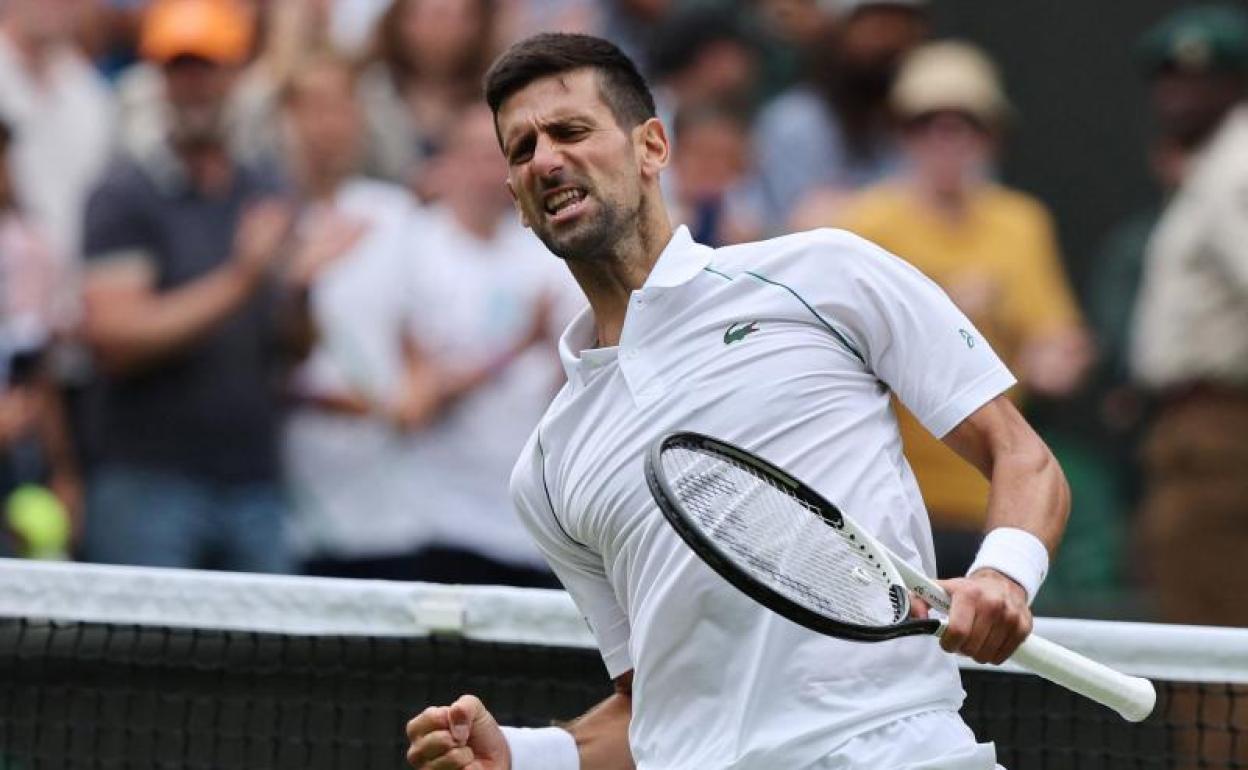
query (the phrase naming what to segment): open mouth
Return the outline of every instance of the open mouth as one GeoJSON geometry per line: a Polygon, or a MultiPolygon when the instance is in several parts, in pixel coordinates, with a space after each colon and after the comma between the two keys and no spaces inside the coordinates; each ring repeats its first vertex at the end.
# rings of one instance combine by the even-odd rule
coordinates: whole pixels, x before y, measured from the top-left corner
{"type": "Polygon", "coordinates": [[[578,211],[588,195],[584,189],[576,187],[558,189],[547,194],[544,199],[544,209],[551,219],[556,221],[568,218],[578,211]]]}

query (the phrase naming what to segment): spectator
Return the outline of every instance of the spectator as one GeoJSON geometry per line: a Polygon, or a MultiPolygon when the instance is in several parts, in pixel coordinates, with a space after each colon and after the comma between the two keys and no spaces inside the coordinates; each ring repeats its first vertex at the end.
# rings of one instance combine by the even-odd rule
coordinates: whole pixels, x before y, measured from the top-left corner
{"type": "Polygon", "coordinates": [[[281,109],[279,92],[295,71],[313,52],[331,50],[333,0],[273,0],[266,7],[265,26],[265,41],[256,58],[243,74],[231,97],[230,110],[231,145],[237,158],[246,163],[278,167],[282,164],[281,109]]]}
{"type": "Polygon", "coordinates": [[[80,531],[81,485],[59,395],[47,367],[49,345],[63,327],[57,292],[64,279],[65,263],[56,257],[52,243],[22,211],[8,161],[13,136],[8,125],[0,121],[0,338],[0,495],[9,543],[0,542],[0,554],[8,548],[10,555],[66,556],[80,531]],[[39,511],[21,505],[33,497],[46,502],[39,511]],[[52,538],[39,537],[40,530],[52,538]]]}
{"type": "Polygon", "coordinates": [[[1139,523],[1153,590],[1163,621],[1248,627],[1248,609],[1234,599],[1239,588],[1248,588],[1248,571],[1225,566],[1238,563],[1248,545],[1248,358],[1248,197],[1248,108],[1244,102],[1248,70],[1248,15],[1237,6],[1190,6],[1164,19],[1147,36],[1142,46],[1164,122],[1188,153],[1185,174],[1149,239],[1132,331],[1130,362],[1135,380],[1158,400],[1156,414],[1144,443],[1146,486],[1139,523]]]}
{"type": "MultiPolygon", "coordinates": [[[[1149,104],[1156,134],[1148,151],[1149,167],[1157,187],[1158,198],[1111,229],[1095,255],[1088,283],[1089,320],[1095,331],[1101,361],[1090,394],[1092,415],[1075,415],[1084,430],[1083,439],[1095,443],[1087,453],[1089,470],[1099,471],[1108,493],[1092,503],[1101,515],[1138,510],[1145,482],[1141,459],[1143,442],[1151,408],[1146,392],[1131,377],[1129,358],[1131,323],[1143,276],[1148,243],[1167,201],[1181,185],[1189,155],[1201,132],[1192,130],[1208,120],[1192,118],[1208,108],[1208,101],[1199,97],[1202,88],[1189,85],[1205,74],[1234,67],[1225,57],[1193,60],[1182,45],[1175,50],[1153,42],[1141,48],[1143,68],[1151,84],[1149,104]]],[[[1078,531],[1077,519],[1067,536],[1078,531]]],[[[1088,500],[1086,492],[1075,499],[1088,500]]]]}
{"type": "Polygon", "coordinates": [[[403,289],[414,244],[408,240],[414,200],[402,186],[360,178],[364,128],[353,69],[349,62],[330,54],[301,59],[283,90],[284,115],[290,140],[289,163],[303,207],[298,226],[310,247],[325,255],[303,260],[312,265],[331,258],[335,262],[313,285],[309,301],[315,341],[308,359],[293,373],[292,388],[295,404],[285,429],[283,454],[286,478],[295,508],[294,533],[304,572],[320,575],[402,578],[395,555],[414,549],[430,535],[418,503],[405,494],[411,454],[402,435],[404,374],[406,370],[407,294],[403,289]]]}
{"type": "Polygon", "coordinates": [[[838,21],[836,10],[838,3],[827,0],[749,0],[739,9],[746,13],[746,21],[760,45],[761,63],[757,76],[760,82],[759,97],[769,100],[799,83],[826,54],[824,50],[838,21]]]}
{"type": "Polygon", "coordinates": [[[756,239],[762,230],[762,206],[753,167],[748,121],[740,111],[708,104],[683,108],[675,118],[674,143],[681,151],[674,155],[666,187],[670,192],[673,221],[688,225],[695,241],[717,247],[756,239]]]}
{"type": "Polygon", "coordinates": [[[235,162],[226,151],[225,106],[237,69],[251,48],[251,18],[230,0],[157,0],[146,15],[140,37],[142,54],[161,68],[165,88],[167,135],[141,156],[120,158],[91,197],[87,213],[83,333],[102,371],[100,456],[90,492],[86,555],[103,562],[280,572],[290,568],[277,463],[278,402],[273,380],[280,348],[275,326],[314,271],[292,263],[281,281],[271,280],[284,253],[301,253],[289,243],[291,216],[288,206],[272,198],[275,186],[253,170],[235,162]]]}
{"type": "MultiPolygon", "coordinates": [[[[1089,320],[1095,332],[1100,359],[1098,388],[1101,392],[1100,416],[1119,454],[1132,451],[1135,441],[1122,443],[1123,436],[1135,432],[1142,416],[1144,403],[1130,378],[1128,358],[1131,320],[1142,278],[1147,245],[1163,209],[1162,203],[1178,189],[1185,170],[1188,153],[1179,139],[1163,127],[1162,134],[1154,139],[1148,151],[1148,165],[1159,194],[1159,200],[1136,212],[1112,228],[1098,250],[1089,277],[1089,320]]],[[[1130,464],[1134,460],[1123,454],[1120,465],[1130,464]]]]}
{"type": "Polygon", "coordinates": [[[1050,577],[1079,572],[1079,603],[1092,609],[1098,600],[1122,607],[1131,596],[1120,589],[1133,588],[1140,575],[1110,574],[1110,568],[1138,562],[1114,557],[1125,553],[1129,544],[1127,521],[1139,505],[1144,482],[1140,454],[1150,406],[1145,392],[1130,378],[1129,347],[1132,316],[1142,280],[1147,245],[1163,208],[1163,201],[1179,187],[1186,163],[1187,152],[1164,124],[1148,150],[1148,164],[1159,193],[1158,199],[1119,222],[1108,232],[1095,253],[1087,281],[1086,298],[1089,318],[1100,360],[1077,409],[1063,409],[1062,416],[1071,426],[1064,441],[1057,440],[1055,450],[1065,455],[1067,472],[1074,490],[1074,515],[1058,560],[1069,568],[1050,577]],[[1080,557],[1079,534],[1097,519],[1113,524],[1100,526],[1101,538],[1087,540],[1087,551],[1098,555],[1094,560],[1080,557]],[[1089,597],[1089,584],[1098,581],[1113,593],[1089,597]],[[1078,463],[1071,463],[1071,450],[1079,448],[1078,463]]]}
{"type": "Polygon", "coordinates": [[[412,428],[413,455],[408,477],[412,487],[413,513],[426,517],[436,528],[436,540],[413,559],[411,578],[448,582],[555,586],[554,579],[514,512],[507,484],[516,457],[562,379],[554,344],[556,333],[584,302],[562,265],[517,223],[503,180],[506,174],[489,108],[475,104],[460,117],[435,174],[440,203],[428,213],[414,233],[409,331],[412,354],[404,419],[412,428]]]}
{"type": "MultiPolygon", "coordinates": [[[[991,165],[1009,109],[993,66],[979,50],[962,43],[946,42],[925,45],[908,56],[890,98],[901,124],[905,168],[898,177],[867,190],[846,209],[839,223],[911,262],[944,288],[1021,381],[1010,396],[1018,402],[1026,392],[1060,397],[1073,391],[1090,359],[1090,347],[1062,268],[1051,218],[1039,202],[991,181],[991,165]]],[[[987,505],[988,484],[977,471],[923,429],[914,417],[898,406],[905,453],[918,481],[933,522],[938,569],[943,578],[964,575],[975,555],[987,505]]],[[[965,343],[972,347],[978,341],[967,333],[965,343]]]]}
{"type": "Polygon", "coordinates": [[[598,0],[601,7],[601,35],[615,43],[636,62],[639,69],[648,77],[653,74],[653,62],[649,59],[648,41],[656,28],[660,26],[675,12],[681,0],[598,0]]]}
{"type": "Polygon", "coordinates": [[[665,125],[671,127],[675,112],[681,107],[720,104],[745,110],[754,106],[758,54],[753,43],[735,20],[714,10],[678,12],[654,30],[651,48],[658,112],[665,125]]]}
{"type": "Polygon", "coordinates": [[[820,48],[823,55],[806,82],[784,92],[765,107],[756,124],[755,141],[769,230],[782,231],[829,219],[848,193],[880,180],[898,167],[900,160],[890,131],[887,98],[900,59],[927,35],[926,4],[920,0],[857,0],[844,3],[843,16],[820,48]]]}
{"type": "Polygon", "coordinates": [[[107,85],[73,43],[73,36],[85,5],[79,0],[8,0],[0,4],[0,114],[4,115],[13,132],[12,171],[25,212],[46,232],[58,257],[76,261],[80,251],[81,225],[86,196],[107,162],[112,143],[113,107],[107,85]]]}
{"type": "Polygon", "coordinates": [[[494,0],[394,0],[378,25],[375,52],[359,86],[369,124],[370,154],[368,170],[376,175],[408,186],[424,199],[432,194],[422,176],[426,164],[440,151],[464,106],[479,100],[481,79],[492,56],[495,25],[494,0]]]}

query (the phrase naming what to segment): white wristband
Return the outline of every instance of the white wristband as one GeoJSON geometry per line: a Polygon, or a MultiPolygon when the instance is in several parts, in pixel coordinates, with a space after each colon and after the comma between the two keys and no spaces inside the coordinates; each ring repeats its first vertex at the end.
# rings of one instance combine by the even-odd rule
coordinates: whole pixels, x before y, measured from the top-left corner
{"type": "Polygon", "coordinates": [[[967,574],[972,574],[981,568],[990,568],[1002,573],[1021,585],[1026,592],[1028,603],[1033,601],[1047,575],[1049,560],[1047,548],[1035,535],[1023,529],[1010,527],[998,527],[987,533],[967,574]]]}
{"type": "Polygon", "coordinates": [[[539,728],[522,728],[503,726],[502,730],[509,746],[511,757],[511,770],[579,770],[580,766],[579,755],[575,741],[570,732],[557,727],[539,728]]]}

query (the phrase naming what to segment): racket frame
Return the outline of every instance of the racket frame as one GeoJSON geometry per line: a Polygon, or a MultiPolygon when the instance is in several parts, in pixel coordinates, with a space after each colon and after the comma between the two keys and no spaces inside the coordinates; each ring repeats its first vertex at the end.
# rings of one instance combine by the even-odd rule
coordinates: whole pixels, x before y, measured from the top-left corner
{"type": "MultiPolygon", "coordinates": [[[[781,485],[830,526],[852,534],[890,575],[891,591],[901,590],[901,607],[908,613],[909,603],[907,589],[936,609],[947,613],[952,600],[943,587],[891,551],[813,489],[771,463],[729,443],[696,432],[680,431],[665,435],[653,443],[645,457],[645,476],[652,495],[668,522],[693,551],[719,575],[754,600],[789,619],[819,633],[856,641],[873,642],[920,634],[942,635],[946,624],[936,619],[903,619],[891,625],[879,627],[861,625],[830,619],[792,600],[750,576],[687,519],[662,470],[661,454],[676,444],[690,445],[757,469],[781,485]]],[[[1156,689],[1149,679],[1127,675],[1031,633],[1014,652],[1009,662],[1110,708],[1130,722],[1140,722],[1149,716],[1156,705],[1156,689]]]]}
{"type": "Polygon", "coordinates": [[[653,497],[671,526],[693,551],[719,575],[751,598],[796,623],[819,633],[855,641],[874,642],[909,636],[939,633],[939,620],[909,618],[910,599],[904,579],[890,554],[882,550],[876,541],[819,494],[771,463],[714,438],[693,432],[681,432],[669,435],[652,445],[645,459],[645,476],[653,497]],[[859,548],[871,564],[888,576],[890,596],[895,612],[895,621],[889,625],[871,626],[832,619],[797,602],[749,575],[714,541],[688,519],[661,466],[662,452],[678,444],[693,445],[731,461],[760,471],[807,507],[826,524],[859,548]]]}

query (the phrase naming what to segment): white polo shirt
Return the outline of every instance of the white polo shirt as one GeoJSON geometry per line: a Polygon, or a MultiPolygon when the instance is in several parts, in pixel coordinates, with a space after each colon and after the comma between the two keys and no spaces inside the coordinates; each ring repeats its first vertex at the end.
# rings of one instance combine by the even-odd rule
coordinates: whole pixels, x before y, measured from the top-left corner
{"type": "Polygon", "coordinates": [[[512,491],[523,519],[554,569],[585,614],[612,677],[635,669],[630,743],[639,770],[806,768],[854,735],[919,711],[959,708],[963,696],[955,663],[929,636],[869,644],[842,641],[809,632],[754,603],[707,568],[673,532],[653,502],[643,478],[643,453],[659,435],[678,429],[695,430],[738,443],[792,472],[859,520],[900,555],[934,574],[930,529],[918,488],[905,460],[889,397],[890,388],[939,437],[1015,381],[968,321],[936,285],[889,253],[845,231],[821,230],[716,250],[695,243],[680,227],[643,286],[633,293],[618,348],[594,349],[594,318],[587,310],[565,330],[560,351],[569,379],[522,452],[512,477],[512,491]]]}

